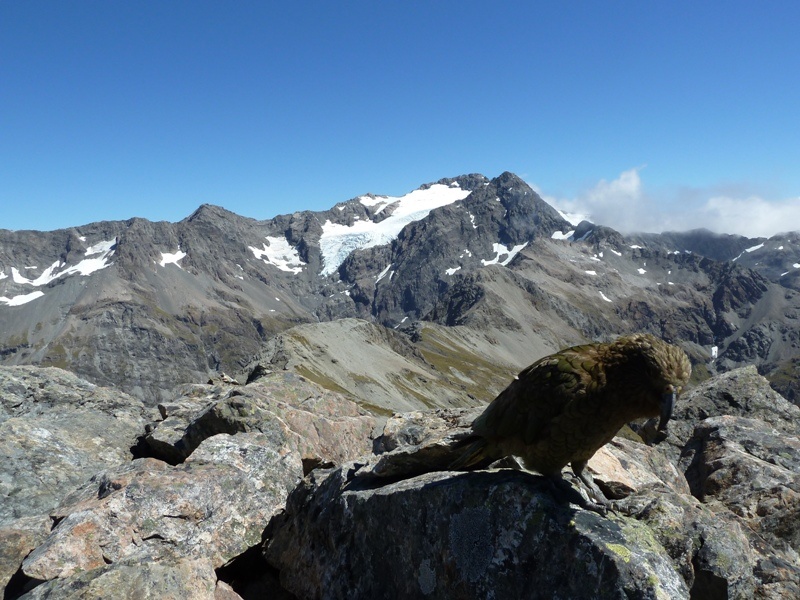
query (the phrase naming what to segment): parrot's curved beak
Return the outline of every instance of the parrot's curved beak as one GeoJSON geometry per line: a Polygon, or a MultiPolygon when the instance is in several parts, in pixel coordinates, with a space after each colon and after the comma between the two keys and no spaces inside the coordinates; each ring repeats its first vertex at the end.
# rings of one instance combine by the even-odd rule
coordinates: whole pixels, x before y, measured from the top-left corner
{"type": "Polygon", "coordinates": [[[665,430],[668,423],[672,415],[673,409],[677,394],[673,391],[671,391],[663,394],[661,398],[660,409],[660,420],[657,429],[661,431],[665,430]]]}

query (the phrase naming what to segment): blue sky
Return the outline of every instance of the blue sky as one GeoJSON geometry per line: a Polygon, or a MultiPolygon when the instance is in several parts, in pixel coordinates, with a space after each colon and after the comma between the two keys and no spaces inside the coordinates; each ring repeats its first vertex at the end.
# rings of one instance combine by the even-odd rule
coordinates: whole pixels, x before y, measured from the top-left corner
{"type": "Polygon", "coordinates": [[[550,200],[618,228],[657,230],[701,225],[758,236],[800,227],[800,4],[793,2],[380,2],[76,1],[3,0],[0,4],[0,229],[52,229],[138,216],[154,220],[180,221],[202,203],[214,203],[258,220],[303,209],[319,210],[366,192],[399,195],[439,178],[474,172],[493,177],[507,170],[517,173],[550,200]],[[762,214],[758,232],[749,212],[762,214]]]}

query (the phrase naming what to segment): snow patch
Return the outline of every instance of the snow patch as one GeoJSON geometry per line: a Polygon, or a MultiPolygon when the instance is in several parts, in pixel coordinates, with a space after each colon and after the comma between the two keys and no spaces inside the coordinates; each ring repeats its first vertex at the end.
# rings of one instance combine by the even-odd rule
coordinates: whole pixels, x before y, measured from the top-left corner
{"type": "Polygon", "coordinates": [[[102,254],[111,252],[113,248],[116,244],[116,239],[112,240],[102,241],[96,244],[89,246],[86,250],[84,255],[89,256],[96,254],[102,254]]]}
{"type": "Polygon", "coordinates": [[[551,239],[560,240],[570,240],[574,234],[574,230],[571,230],[565,233],[561,231],[556,231],[551,235],[551,239]]]}
{"type": "Polygon", "coordinates": [[[602,299],[603,300],[609,303],[613,301],[611,300],[607,297],[605,295],[601,290],[599,293],[602,299]]]}
{"type": "Polygon", "coordinates": [[[585,273],[589,275],[596,276],[597,274],[597,272],[593,270],[586,270],[585,273]]]}
{"type": "Polygon", "coordinates": [[[618,256],[622,256],[622,253],[617,251],[613,249],[610,249],[611,252],[618,256]]]}
{"type": "Polygon", "coordinates": [[[711,347],[711,356],[712,360],[718,358],[718,346],[715,346],[711,347]]]}
{"type": "MultiPolygon", "coordinates": [[[[376,284],[384,278],[392,267],[392,264],[389,264],[376,278],[376,284]]],[[[393,271],[390,276],[390,280],[393,275],[393,271]]]]}
{"type": "MultiPolygon", "coordinates": [[[[86,258],[75,265],[64,269],[65,264],[58,260],[51,265],[38,277],[32,280],[22,276],[16,268],[12,267],[12,278],[15,283],[37,287],[46,285],[60,277],[75,274],[87,276],[112,264],[107,260],[113,255],[117,240],[102,241],[86,250],[86,256],[100,254],[97,258],[86,258]]],[[[35,269],[38,267],[26,267],[26,269],[35,269]]]]}
{"type": "Polygon", "coordinates": [[[461,265],[457,267],[444,270],[446,274],[450,276],[454,275],[455,273],[461,269],[461,265]]]}
{"type": "Polygon", "coordinates": [[[581,213],[574,213],[563,211],[557,208],[556,209],[561,217],[574,226],[578,226],[582,221],[591,221],[590,215],[581,213]]]}
{"type": "Polygon", "coordinates": [[[0,280],[2,280],[8,278],[8,275],[4,272],[0,272],[0,280]]]}
{"type": "Polygon", "coordinates": [[[320,246],[323,259],[323,267],[321,275],[325,276],[334,273],[352,251],[387,244],[396,238],[404,227],[410,223],[425,218],[433,209],[451,204],[466,197],[470,192],[459,187],[453,187],[441,184],[435,184],[426,189],[419,189],[401,197],[381,197],[380,199],[365,197],[359,199],[363,204],[365,200],[376,205],[379,201],[396,205],[394,212],[388,217],[377,223],[367,220],[356,221],[351,226],[333,223],[329,220],[322,226],[323,232],[320,238],[320,246]]]}
{"type": "Polygon", "coordinates": [[[472,225],[473,229],[477,229],[478,227],[475,223],[475,217],[473,214],[469,213],[470,220],[472,225]]]}
{"type": "Polygon", "coordinates": [[[285,237],[279,237],[265,236],[266,242],[261,249],[249,246],[255,257],[262,260],[266,263],[274,266],[283,271],[297,274],[301,272],[306,263],[302,261],[296,248],[291,245],[285,237]]]}
{"type": "Polygon", "coordinates": [[[638,271],[638,272],[640,275],[644,275],[647,271],[643,268],[639,268],[638,271]]]}
{"type": "Polygon", "coordinates": [[[632,249],[642,249],[643,247],[644,246],[636,245],[630,245],[629,247],[632,249]]]}
{"type": "Polygon", "coordinates": [[[493,243],[493,250],[495,254],[495,258],[488,260],[482,259],[481,262],[484,266],[495,264],[499,264],[503,266],[507,266],[521,250],[526,247],[528,243],[527,242],[517,245],[510,249],[504,245],[499,243],[493,243]],[[503,255],[507,257],[501,262],[500,260],[503,255]]]}
{"type": "Polygon", "coordinates": [[[731,261],[735,261],[737,260],[746,253],[750,253],[760,249],[764,247],[764,243],[762,243],[757,245],[746,249],[731,261]]]}
{"type": "Polygon", "coordinates": [[[0,303],[3,303],[9,306],[17,306],[22,305],[37,299],[45,295],[42,291],[37,290],[28,294],[23,295],[19,295],[9,298],[4,296],[0,297],[0,303]]]}
{"type": "Polygon", "coordinates": [[[173,253],[161,253],[161,260],[158,264],[162,267],[164,267],[168,264],[174,264],[180,268],[179,261],[188,255],[179,248],[177,252],[173,253]]]}

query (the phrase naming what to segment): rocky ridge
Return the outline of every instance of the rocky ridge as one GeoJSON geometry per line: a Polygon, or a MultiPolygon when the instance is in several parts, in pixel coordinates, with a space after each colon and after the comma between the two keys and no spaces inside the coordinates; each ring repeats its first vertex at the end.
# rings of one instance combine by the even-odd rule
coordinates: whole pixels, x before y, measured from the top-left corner
{"type": "MultiPolygon", "coordinates": [[[[596,481],[616,505],[605,517],[554,494],[548,481],[535,474],[501,467],[465,473],[447,471],[454,441],[463,435],[479,407],[404,412],[380,421],[343,396],[285,371],[258,370],[246,386],[227,378],[175,388],[172,400],[154,409],[54,368],[2,367],[0,387],[4,420],[0,422],[8,456],[2,477],[4,512],[0,521],[0,578],[5,598],[63,598],[146,597],[207,599],[377,597],[419,598],[554,597],[787,598],[800,593],[800,428],[800,410],[773,391],[753,367],[733,370],[695,386],[682,397],[665,440],[651,446],[627,428],[589,462],[596,481]],[[82,456],[74,467],[63,460],[82,456]]],[[[646,438],[647,424],[631,424],[646,438]]]]}

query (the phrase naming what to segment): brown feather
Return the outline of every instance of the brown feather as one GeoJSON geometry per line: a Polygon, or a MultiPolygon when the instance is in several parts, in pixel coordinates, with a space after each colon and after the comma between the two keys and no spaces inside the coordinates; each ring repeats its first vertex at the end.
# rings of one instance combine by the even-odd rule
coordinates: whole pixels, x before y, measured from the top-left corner
{"type": "Polygon", "coordinates": [[[579,476],[587,460],[615,435],[623,425],[637,418],[660,416],[663,394],[679,393],[690,377],[691,367],[687,356],[681,349],[648,334],[637,334],[622,337],[610,343],[586,344],[565,349],[541,359],[522,371],[472,424],[476,438],[452,468],[468,468],[510,455],[521,458],[525,467],[547,475],[556,475],[569,463],[579,476]]]}

